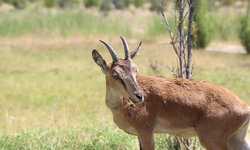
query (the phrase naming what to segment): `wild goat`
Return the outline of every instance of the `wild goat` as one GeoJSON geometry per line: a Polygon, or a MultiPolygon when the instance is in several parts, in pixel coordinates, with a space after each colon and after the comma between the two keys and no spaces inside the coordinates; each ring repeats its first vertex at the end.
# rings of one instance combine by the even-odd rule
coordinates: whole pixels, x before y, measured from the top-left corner
{"type": "Polygon", "coordinates": [[[201,145],[208,150],[250,150],[250,146],[247,135],[247,131],[249,122],[249,116],[250,110],[248,105],[237,97],[234,93],[223,87],[200,81],[177,78],[175,79],[162,77],[143,75],[138,75],[139,70],[137,66],[132,60],[141,47],[141,42],[135,50],[129,53],[129,49],[125,39],[121,37],[124,46],[125,54],[125,59],[119,59],[112,47],[104,41],[100,40],[108,49],[112,57],[113,61],[107,63],[97,51],[93,50],[92,55],[94,60],[100,67],[106,78],[106,104],[113,114],[114,121],[119,128],[130,134],[139,136],[140,149],[147,150],[154,150],[154,133],[165,133],[181,137],[188,138],[198,136],[201,145]]]}

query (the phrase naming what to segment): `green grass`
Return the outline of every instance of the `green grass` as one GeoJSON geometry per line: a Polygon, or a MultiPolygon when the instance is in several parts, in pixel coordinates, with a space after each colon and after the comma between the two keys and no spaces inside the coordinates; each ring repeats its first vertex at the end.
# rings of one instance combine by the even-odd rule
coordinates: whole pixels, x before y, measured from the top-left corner
{"type": "MultiPolygon", "coordinates": [[[[136,136],[132,136],[127,134],[113,126],[108,126],[104,124],[101,126],[93,126],[90,128],[61,128],[59,127],[55,129],[41,129],[36,131],[30,132],[23,132],[19,135],[2,135],[0,142],[0,149],[33,149],[42,150],[46,149],[50,150],[59,149],[75,149],[98,150],[108,150],[106,149],[113,150],[113,149],[120,150],[125,150],[129,149],[134,150],[138,149],[139,147],[138,141],[136,136]]],[[[184,146],[180,144],[177,138],[167,135],[162,134],[160,135],[155,135],[156,149],[164,149],[171,150],[180,149],[184,146]]],[[[195,144],[194,149],[200,149],[200,146],[198,142],[197,138],[193,140],[195,144]]]]}
{"type": "Polygon", "coordinates": [[[88,55],[83,51],[71,49],[67,50],[63,50],[49,50],[28,52],[24,50],[14,50],[10,52],[1,51],[1,62],[0,73],[1,91],[0,96],[1,102],[0,110],[1,118],[6,121],[0,123],[0,126],[5,128],[11,132],[15,132],[27,128],[32,128],[36,126],[46,126],[49,121],[52,126],[69,122],[73,124],[76,121],[72,118],[73,114],[77,118],[81,117],[83,121],[86,112],[90,118],[92,112],[96,113],[99,107],[104,100],[104,86],[96,86],[99,84],[94,84],[94,80],[101,83],[100,78],[93,77],[93,72],[88,72],[92,67],[86,62],[81,60],[88,58],[88,55]],[[15,126],[13,131],[12,125],[19,122],[19,126],[15,126]],[[37,123],[30,125],[29,121],[33,121],[37,123]],[[91,100],[92,100],[97,102],[87,104],[91,100]],[[83,113],[80,113],[82,109],[87,110],[83,113]],[[17,120],[16,116],[21,116],[17,120]],[[48,116],[48,111],[51,114],[48,116]],[[92,110],[89,108],[96,108],[92,110]],[[101,101],[96,101],[100,99],[101,101]]]}
{"type": "MultiPolygon", "coordinates": [[[[100,69],[93,61],[91,55],[92,48],[96,48],[108,62],[111,59],[107,51],[102,44],[94,45],[94,43],[85,43],[78,45],[60,45],[53,47],[35,48],[28,50],[21,47],[15,47],[10,50],[2,48],[0,48],[0,102],[0,149],[101,149],[138,149],[138,142],[136,137],[127,134],[116,127],[113,122],[111,113],[105,105],[105,85],[104,76],[100,69]]],[[[195,51],[194,56],[195,70],[194,79],[198,79],[227,87],[248,103],[250,103],[249,92],[250,79],[249,56],[238,54],[228,54],[216,52],[195,51]]],[[[160,56],[157,54],[156,43],[152,42],[148,43],[144,43],[140,55],[136,57],[134,61],[139,67],[142,74],[172,76],[165,70],[153,71],[148,64],[149,59],[155,60],[156,58],[165,65],[172,66],[165,58],[169,57],[173,60],[176,58],[173,51],[160,51],[160,56]]],[[[171,137],[163,134],[161,135],[156,135],[156,149],[175,149],[173,143],[179,143],[171,137]]],[[[113,45],[111,41],[111,45],[117,50],[118,56],[122,57],[124,54],[120,47],[122,43],[113,45]]],[[[199,148],[199,144],[195,138],[195,146],[199,148]]]]}
{"type": "Polygon", "coordinates": [[[135,137],[126,135],[117,129],[112,129],[115,127],[109,127],[105,125],[101,127],[83,128],[58,128],[49,130],[47,129],[42,129],[32,132],[24,132],[20,135],[2,135],[0,143],[0,149],[42,149],[40,150],[47,149],[86,149],[91,150],[118,149],[128,149],[133,147],[136,142],[135,137]]]}
{"type": "MultiPolygon", "coordinates": [[[[91,128],[63,128],[57,127],[59,128],[49,130],[45,129],[41,129],[36,131],[30,132],[24,132],[19,135],[2,135],[0,142],[0,149],[33,149],[42,150],[46,149],[50,150],[59,149],[75,149],[98,150],[108,150],[106,149],[114,150],[112,149],[121,150],[126,150],[128,149],[135,150],[139,148],[138,140],[137,140],[136,136],[129,135],[118,129],[113,126],[102,125],[98,127],[95,126],[91,128]]],[[[163,135],[155,135],[156,149],[167,149],[169,150],[180,149],[179,143],[177,138],[161,134],[163,135]]],[[[197,139],[195,139],[194,143],[197,143],[197,139]]],[[[200,148],[197,145],[196,148],[200,148]]]]}
{"type": "Polygon", "coordinates": [[[12,37],[13,36],[20,36],[30,34],[40,34],[51,35],[55,34],[58,35],[67,36],[73,33],[82,35],[86,36],[98,34],[108,34],[110,35],[115,34],[126,35],[130,35],[131,33],[129,26],[129,24],[121,20],[117,17],[107,17],[100,15],[95,15],[91,12],[88,12],[81,9],[75,10],[59,10],[54,11],[50,10],[44,10],[38,7],[36,8],[23,11],[14,10],[10,12],[0,12],[0,35],[12,37]]]}

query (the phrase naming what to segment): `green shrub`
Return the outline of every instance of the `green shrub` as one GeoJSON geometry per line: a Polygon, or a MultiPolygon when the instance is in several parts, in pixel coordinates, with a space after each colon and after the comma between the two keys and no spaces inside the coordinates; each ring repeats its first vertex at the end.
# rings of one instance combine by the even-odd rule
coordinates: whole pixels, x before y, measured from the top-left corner
{"type": "Polygon", "coordinates": [[[101,0],[84,0],[84,4],[86,8],[97,6],[101,3],[101,0]]]}
{"type": "Polygon", "coordinates": [[[238,33],[239,35],[240,40],[242,44],[245,48],[248,54],[250,53],[250,21],[249,19],[247,20],[246,16],[244,16],[240,18],[240,28],[238,33]]]}
{"type": "Polygon", "coordinates": [[[209,18],[208,11],[208,5],[207,0],[200,0],[197,5],[196,10],[195,8],[194,19],[194,23],[195,21],[197,28],[198,26],[198,31],[196,33],[197,37],[193,39],[196,41],[194,45],[195,46],[199,48],[203,48],[207,46],[211,40],[212,36],[212,31],[211,22],[209,18]]]}
{"type": "Polygon", "coordinates": [[[51,8],[56,6],[57,2],[56,0],[44,0],[44,3],[45,7],[51,8]]]}
{"type": "Polygon", "coordinates": [[[147,2],[145,0],[134,0],[134,3],[135,7],[138,7],[136,8],[141,7],[147,2]]]}

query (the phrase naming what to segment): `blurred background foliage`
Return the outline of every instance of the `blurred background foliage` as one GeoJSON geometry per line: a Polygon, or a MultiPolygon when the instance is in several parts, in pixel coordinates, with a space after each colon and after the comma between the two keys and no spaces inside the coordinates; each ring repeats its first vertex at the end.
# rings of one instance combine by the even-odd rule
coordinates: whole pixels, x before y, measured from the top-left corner
{"type": "MultiPolygon", "coordinates": [[[[248,1],[248,11],[249,9],[249,0],[200,0],[195,11],[194,20],[194,25],[198,29],[195,35],[195,46],[198,48],[205,48],[209,44],[212,39],[218,39],[226,41],[229,39],[239,39],[242,45],[246,48],[247,52],[249,52],[249,45],[250,41],[249,36],[249,17],[246,17],[249,12],[238,11],[229,15],[228,16],[226,8],[236,8],[237,6],[239,11],[248,1]],[[242,4],[242,6],[238,5],[236,6],[237,2],[242,4]]],[[[126,10],[131,11],[135,14],[135,9],[139,8],[144,9],[148,9],[156,14],[160,15],[160,0],[0,0],[0,4],[4,4],[3,3],[11,5],[17,9],[28,9],[30,5],[35,5],[40,7],[44,7],[50,9],[57,9],[55,8],[70,10],[68,9],[74,10],[81,9],[98,8],[98,10],[106,16],[114,10],[126,10]]],[[[147,32],[150,36],[153,35],[155,36],[167,33],[165,27],[160,23],[159,19],[153,18],[154,22],[148,26],[147,32]]],[[[162,5],[168,12],[172,11],[169,8],[173,6],[173,1],[169,0],[162,0],[162,5]]],[[[175,33],[176,28],[175,24],[176,20],[173,13],[169,13],[172,14],[169,18],[172,31],[175,33]]],[[[1,31],[2,34],[8,32],[7,30],[12,28],[10,26],[8,29],[2,28],[5,31],[1,31]]],[[[13,20],[21,24],[20,20],[11,19],[13,20]]],[[[5,20],[8,25],[12,23],[5,20]]],[[[185,28],[187,34],[187,24],[185,28]]],[[[30,27],[32,28],[34,32],[34,28],[30,27]]]]}
{"type": "MultiPolygon", "coordinates": [[[[17,8],[19,9],[23,9],[28,5],[34,3],[43,3],[45,7],[50,7],[48,8],[55,7],[62,7],[62,5],[65,7],[70,7],[83,4],[86,8],[91,7],[93,6],[98,7],[102,4],[101,3],[105,2],[110,5],[115,5],[115,8],[119,9],[121,8],[125,8],[130,7],[128,6],[132,4],[136,7],[141,7],[145,4],[149,2],[152,4],[152,10],[157,10],[159,5],[159,1],[161,0],[112,0],[108,1],[104,0],[0,0],[1,3],[6,3],[11,4],[17,8]]],[[[234,6],[236,2],[237,1],[245,1],[247,0],[204,0],[202,1],[207,1],[208,5],[209,3],[208,7],[211,8],[217,6],[234,6]]],[[[170,0],[162,0],[163,3],[170,2],[172,1],[170,0]]]]}
{"type": "Polygon", "coordinates": [[[194,39],[196,39],[195,46],[199,48],[204,48],[208,45],[211,40],[212,36],[212,24],[211,19],[209,17],[209,8],[208,1],[204,0],[200,0],[197,5],[196,10],[195,8],[194,23],[195,21],[197,28],[198,26],[198,31],[196,32],[196,36],[199,37],[194,39]],[[201,14],[203,15],[200,15],[201,14]],[[201,37],[203,38],[200,38],[201,37]]]}
{"type": "MultiPolygon", "coordinates": [[[[244,7],[237,5],[236,7],[237,2],[242,4],[247,3],[247,0],[200,0],[195,11],[194,20],[195,25],[198,29],[195,36],[195,46],[198,48],[205,48],[209,44],[212,39],[218,39],[226,41],[230,39],[239,39],[242,45],[246,48],[247,52],[249,52],[249,45],[250,41],[248,17],[246,17],[248,12],[239,11],[228,15],[226,9],[229,8],[244,7]]],[[[102,13],[106,16],[114,10],[126,10],[131,11],[135,14],[135,9],[141,8],[142,9],[148,9],[156,14],[160,15],[159,0],[0,0],[0,4],[6,3],[12,5],[17,9],[28,9],[30,5],[34,5],[44,7],[50,9],[56,9],[56,8],[69,10],[96,8],[102,13]]],[[[154,19],[153,23],[148,26],[147,32],[150,36],[154,35],[155,36],[165,34],[167,33],[165,28],[160,22],[158,18],[154,19]]],[[[173,1],[169,0],[162,0],[162,4],[165,9],[169,12],[169,7],[173,6],[173,1]]],[[[175,25],[175,21],[173,14],[169,17],[169,21],[173,32],[175,33],[176,28],[175,25]]],[[[6,31],[1,31],[2,34],[7,33],[11,26],[7,29],[3,29],[6,31]]],[[[11,19],[13,20],[21,24],[20,20],[11,19]]],[[[8,25],[12,23],[5,20],[8,25]]],[[[85,15],[81,16],[88,20],[85,15]]],[[[187,24],[185,28],[187,34],[187,24]]],[[[34,32],[35,29],[31,27],[34,32]]],[[[81,25],[78,25],[80,29],[81,25]]],[[[129,30],[127,27],[127,31],[129,30]]]]}

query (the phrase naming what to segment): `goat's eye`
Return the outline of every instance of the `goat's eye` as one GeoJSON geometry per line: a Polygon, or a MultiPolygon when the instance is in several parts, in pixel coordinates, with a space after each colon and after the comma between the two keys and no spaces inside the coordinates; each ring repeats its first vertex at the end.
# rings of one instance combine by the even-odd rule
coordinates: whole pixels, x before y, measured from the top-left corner
{"type": "Polygon", "coordinates": [[[119,76],[115,75],[113,75],[112,78],[115,79],[119,79],[119,76]]]}

